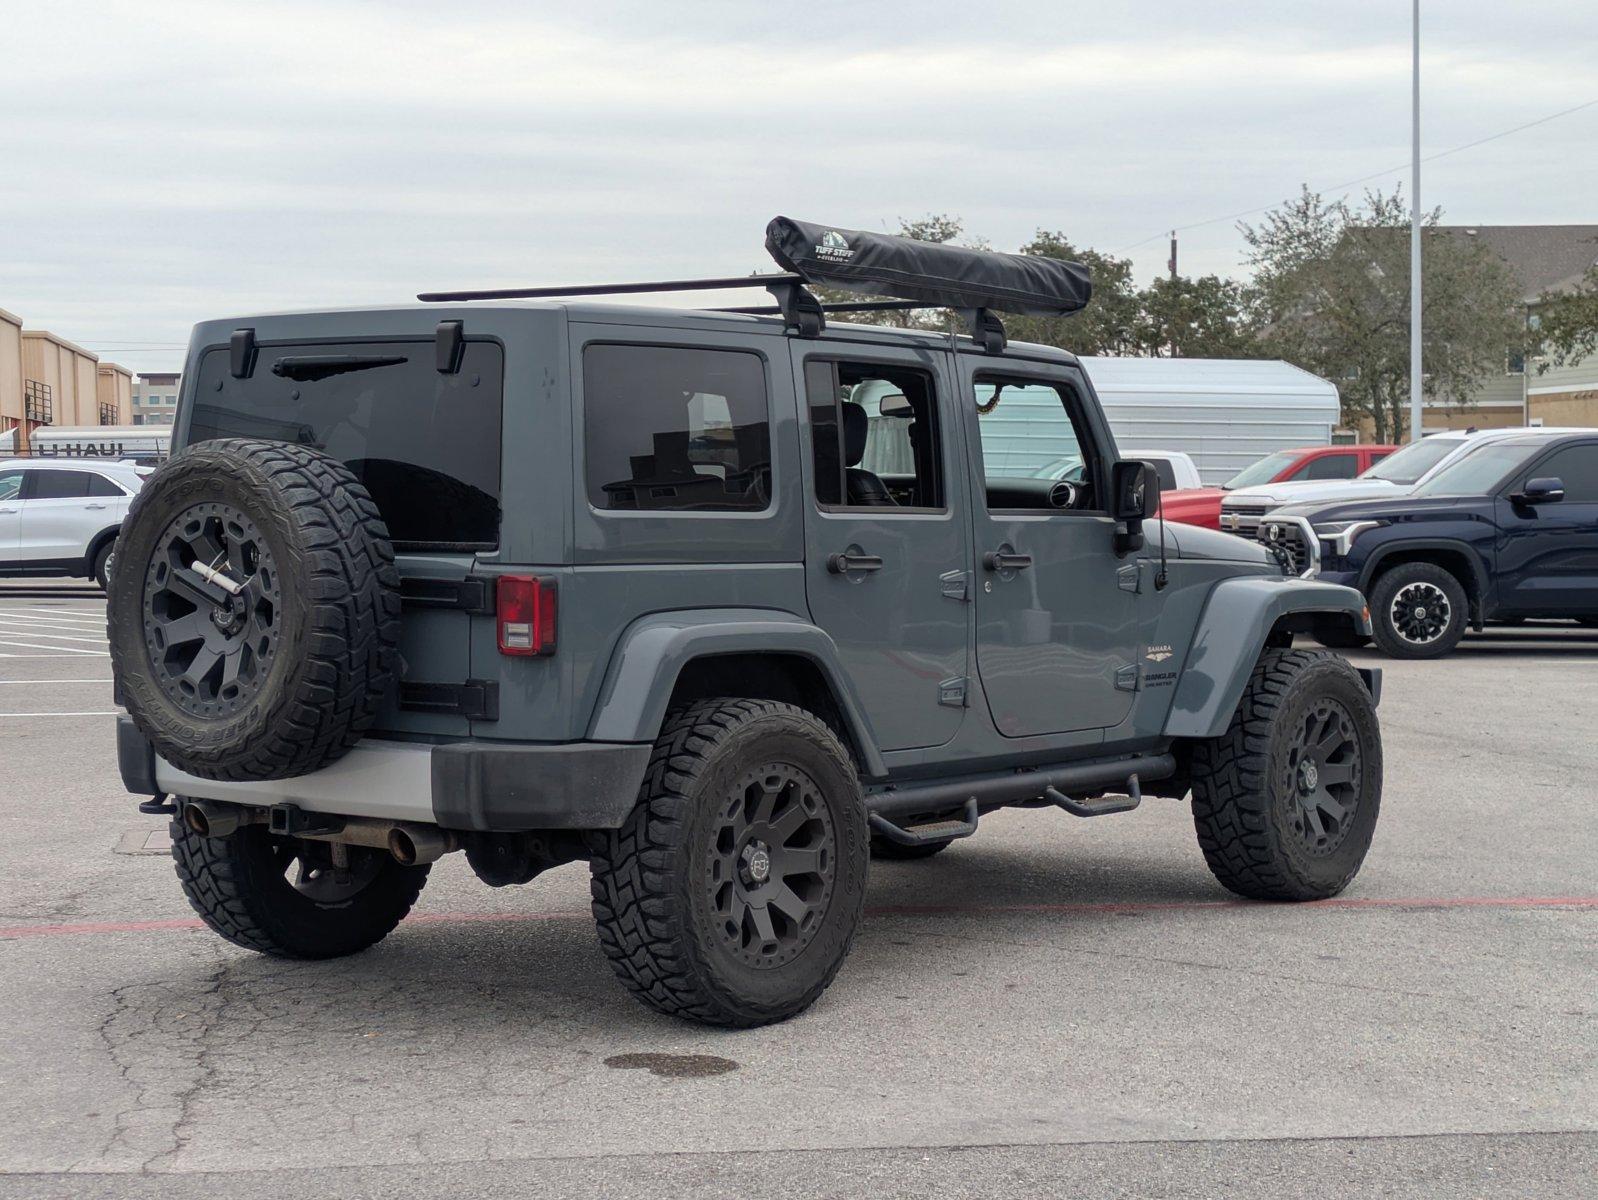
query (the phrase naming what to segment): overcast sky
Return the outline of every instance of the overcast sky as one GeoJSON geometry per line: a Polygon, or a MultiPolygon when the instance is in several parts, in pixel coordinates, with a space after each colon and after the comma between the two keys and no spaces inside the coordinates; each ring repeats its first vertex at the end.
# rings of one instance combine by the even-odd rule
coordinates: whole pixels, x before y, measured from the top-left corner
{"type": "MultiPolygon", "coordinates": [[[[1065,3],[1060,0],[765,2],[757,0],[519,0],[307,0],[86,2],[52,0],[7,13],[0,86],[0,306],[136,369],[176,368],[193,321],[261,310],[392,301],[429,287],[555,283],[764,269],[763,224],[777,212],[850,227],[885,228],[932,211],[953,213],[996,248],[1014,248],[1041,226],[1133,260],[1142,279],[1164,268],[1164,230],[1279,202],[1305,181],[1323,188],[1406,162],[1409,151],[1409,4],[1404,0],[1065,3]]],[[[1425,0],[1424,151],[1435,153],[1598,97],[1598,4],[1564,0],[1523,7],[1485,0],[1425,0]]],[[[1458,223],[1598,222],[1598,105],[1431,165],[1422,197],[1458,223]]],[[[1241,274],[1241,239],[1230,219],[1180,234],[1183,272],[1241,274]]]]}

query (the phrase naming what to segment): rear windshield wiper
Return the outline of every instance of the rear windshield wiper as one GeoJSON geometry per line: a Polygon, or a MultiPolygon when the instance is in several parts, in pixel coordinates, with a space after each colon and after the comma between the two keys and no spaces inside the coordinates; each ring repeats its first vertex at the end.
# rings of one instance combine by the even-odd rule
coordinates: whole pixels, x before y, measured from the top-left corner
{"type": "Polygon", "coordinates": [[[380,355],[304,355],[279,357],[270,369],[274,375],[298,381],[315,381],[346,373],[402,364],[409,360],[404,356],[380,355]]]}

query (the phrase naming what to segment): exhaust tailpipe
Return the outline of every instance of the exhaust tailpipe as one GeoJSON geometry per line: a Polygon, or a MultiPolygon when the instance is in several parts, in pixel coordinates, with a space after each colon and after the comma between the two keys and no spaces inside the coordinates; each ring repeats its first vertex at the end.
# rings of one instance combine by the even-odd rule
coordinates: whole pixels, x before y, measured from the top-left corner
{"type": "Polygon", "coordinates": [[[414,824],[397,824],[390,828],[387,838],[387,847],[397,862],[407,866],[430,864],[456,848],[456,840],[452,835],[436,827],[414,824]]]}
{"type": "Polygon", "coordinates": [[[246,821],[247,813],[237,805],[201,800],[191,800],[184,804],[182,818],[186,827],[199,836],[219,839],[231,836],[246,821]]]}

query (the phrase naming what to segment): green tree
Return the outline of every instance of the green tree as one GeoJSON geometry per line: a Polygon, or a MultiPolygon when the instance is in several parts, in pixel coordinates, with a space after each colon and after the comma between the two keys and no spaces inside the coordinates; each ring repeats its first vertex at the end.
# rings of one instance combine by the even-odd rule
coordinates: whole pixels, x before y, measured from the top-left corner
{"type": "Polygon", "coordinates": [[[1540,343],[1537,349],[1543,357],[1536,367],[1540,374],[1553,367],[1573,366],[1598,351],[1598,265],[1593,265],[1575,289],[1563,293],[1545,292],[1535,304],[1533,340],[1540,343]]]}
{"type": "Polygon", "coordinates": [[[1136,354],[1137,332],[1140,321],[1139,296],[1133,282],[1131,261],[1074,246],[1064,234],[1039,229],[1033,239],[1021,247],[1019,253],[1077,262],[1089,268],[1093,295],[1085,309],[1065,317],[1002,315],[1009,338],[1056,346],[1084,355],[1136,354]]]}
{"type": "MultiPolygon", "coordinates": [[[[1325,200],[1305,187],[1300,196],[1267,215],[1259,226],[1240,226],[1256,276],[1251,292],[1261,348],[1339,384],[1345,421],[1371,420],[1378,441],[1403,435],[1409,395],[1409,217],[1401,194],[1368,193],[1360,205],[1325,200]]],[[[1426,394],[1455,406],[1467,405],[1480,382],[1503,366],[1505,353],[1524,339],[1515,282],[1505,263],[1477,239],[1457,238],[1435,229],[1441,212],[1434,210],[1423,218],[1428,230],[1423,243],[1423,358],[1426,394]]]]}
{"type": "Polygon", "coordinates": [[[1194,279],[1161,277],[1138,294],[1138,317],[1134,333],[1135,353],[1153,357],[1242,358],[1260,356],[1243,285],[1211,274],[1194,279]]]}

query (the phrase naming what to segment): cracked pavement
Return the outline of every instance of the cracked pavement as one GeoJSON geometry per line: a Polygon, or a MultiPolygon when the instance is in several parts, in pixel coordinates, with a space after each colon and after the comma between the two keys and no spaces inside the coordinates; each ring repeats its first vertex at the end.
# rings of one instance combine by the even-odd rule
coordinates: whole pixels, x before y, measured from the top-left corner
{"type": "MultiPolygon", "coordinates": [[[[586,913],[586,873],[570,865],[519,889],[487,890],[455,855],[438,866],[413,918],[373,951],[333,963],[285,963],[250,954],[192,926],[168,859],[112,852],[127,831],[158,828],[119,789],[109,717],[0,718],[0,797],[10,838],[0,886],[0,1196],[274,1196],[309,1186],[344,1195],[739,1195],[774,1190],[823,1195],[1320,1195],[1337,1188],[1401,1195],[1583,1195],[1598,1172],[1598,841],[1594,831],[1598,634],[1527,629],[1476,639],[1445,663],[1383,665],[1387,782],[1375,849],[1343,906],[1232,905],[1204,869],[1183,804],[1151,799],[1136,813],[1087,822],[1044,811],[996,813],[977,837],[928,862],[874,866],[867,922],[839,979],[812,1011],[787,1025],[736,1034],[657,1018],[626,997],[599,954],[586,913]],[[622,1069],[661,1055],[731,1060],[712,1071],[622,1069]]],[[[105,659],[80,657],[0,660],[0,680],[62,681],[7,688],[7,713],[110,709],[105,659]]],[[[16,600],[0,586],[0,601],[96,612],[87,592],[16,600]]]]}

